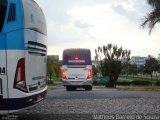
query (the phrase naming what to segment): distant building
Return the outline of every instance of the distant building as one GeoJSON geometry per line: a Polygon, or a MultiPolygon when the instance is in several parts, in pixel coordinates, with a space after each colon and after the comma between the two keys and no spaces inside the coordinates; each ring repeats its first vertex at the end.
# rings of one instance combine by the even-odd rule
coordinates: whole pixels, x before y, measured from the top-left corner
{"type": "Polygon", "coordinates": [[[131,64],[136,64],[138,66],[145,66],[146,61],[146,57],[134,56],[132,57],[131,58],[131,64]]]}

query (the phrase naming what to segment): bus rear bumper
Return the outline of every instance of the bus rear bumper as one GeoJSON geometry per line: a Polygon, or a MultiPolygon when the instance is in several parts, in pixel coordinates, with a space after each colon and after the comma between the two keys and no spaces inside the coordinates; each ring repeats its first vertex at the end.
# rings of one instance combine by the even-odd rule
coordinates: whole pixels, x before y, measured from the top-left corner
{"type": "Polygon", "coordinates": [[[20,98],[16,98],[4,99],[0,99],[0,112],[1,114],[5,114],[12,113],[20,111],[24,109],[26,109],[35,105],[40,102],[44,99],[46,98],[47,93],[47,89],[46,89],[42,92],[28,97],[20,98]]]}
{"type": "Polygon", "coordinates": [[[66,86],[92,86],[92,80],[91,79],[89,80],[63,80],[63,85],[66,86]]]}

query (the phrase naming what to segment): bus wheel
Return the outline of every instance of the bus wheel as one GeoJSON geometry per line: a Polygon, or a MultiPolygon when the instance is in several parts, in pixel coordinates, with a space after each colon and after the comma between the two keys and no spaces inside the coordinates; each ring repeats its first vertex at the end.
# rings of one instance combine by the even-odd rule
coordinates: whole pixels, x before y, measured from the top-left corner
{"type": "Polygon", "coordinates": [[[71,90],[70,86],[66,86],[66,91],[70,91],[71,90]]]}
{"type": "Polygon", "coordinates": [[[91,91],[92,90],[92,86],[86,86],[85,89],[87,91],[91,91]]]}
{"type": "Polygon", "coordinates": [[[71,86],[66,86],[66,90],[69,91],[76,90],[71,86]]]}
{"type": "Polygon", "coordinates": [[[71,88],[74,92],[77,88],[73,86],[73,87],[71,88]]]}

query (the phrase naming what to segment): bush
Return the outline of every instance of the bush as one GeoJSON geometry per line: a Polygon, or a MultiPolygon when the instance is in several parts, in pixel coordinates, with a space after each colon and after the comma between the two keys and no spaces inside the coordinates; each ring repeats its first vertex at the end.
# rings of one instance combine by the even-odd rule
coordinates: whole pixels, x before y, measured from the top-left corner
{"type": "Polygon", "coordinates": [[[117,85],[127,86],[131,85],[131,82],[130,81],[122,80],[121,81],[117,81],[117,85]]]}
{"type": "Polygon", "coordinates": [[[48,85],[54,85],[54,81],[52,80],[48,80],[48,85]]]}
{"type": "Polygon", "coordinates": [[[97,78],[93,78],[93,85],[98,86],[105,86],[105,84],[101,84],[97,82],[97,78]]]}
{"type": "Polygon", "coordinates": [[[93,85],[98,85],[97,81],[94,79],[93,80],[93,85]]]}
{"type": "Polygon", "coordinates": [[[140,86],[138,85],[143,86],[148,86],[152,85],[152,82],[143,80],[144,81],[135,80],[131,82],[132,84],[133,85],[140,86]]]}
{"type": "Polygon", "coordinates": [[[160,86],[160,81],[156,81],[155,84],[156,86],[160,86]]]}

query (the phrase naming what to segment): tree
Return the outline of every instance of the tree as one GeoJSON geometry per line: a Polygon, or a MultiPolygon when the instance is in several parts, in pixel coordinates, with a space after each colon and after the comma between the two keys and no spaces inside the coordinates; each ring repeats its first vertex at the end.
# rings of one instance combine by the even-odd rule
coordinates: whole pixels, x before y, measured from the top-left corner
{"type": "Polygon", "coordinates": [[[123,51],[122,52],[122,56],[128,56],[123,58],[125,59],[122,61],[122,72],[120,73],[125,74],[127,74],[128,77],[129,71],[129,67],[130,65],[129,60],[130,62],[130,57],[129,57],[131,53],[130,51],[125,50],[123,51]]]}
{"type": "Polygon", "coordinates": [[[147,26],[149,29],[149,34],[151,34],[152,30],[154,27],[156,23],[160,22],[160,0],[147,0],[148,4],[150,4],[152,6],[152,10],[149,14],[148,12],[147,15],[144,20],[142,24],[141,25],[143,28],[147,26]]]}
{"type": "Polygon", "coordinates": [[[133,75],[133,78],[136,73],[137,75],[137,69],[138,69],[136,64],[130,64],[129,67],[128,71],[130,72],[128,73],[133,75]]]}
{"type": "Polygon", "coordinates": [[[50,80],[51,80],[54,72],[54,64],[51,58],[48,57],[47,62],[47,68],[49,79],[50,80]]]}
{"type": "Polygon", "coordinates": [[[60,76],[60,65],[59,60],[58,60],[53,57],[48,56],[47,62],[48,72],[48,74],[51,81],[53,77],[53,75],[57,77],[55,78],[59,78],[60,76]]]}
{"type": "Polygon", "coordinates": [[[138,73],[142,73],[140,74],[143,75],[145,70],[145,66],[142,65],[138,67],[138,73]]]}
{"type": "Polygon", "coordinates": [[[149,54],[145,64],[145,72],[151,75],[151,79],[152,77],[152,73],[153,71],[157,71],[158,67],[157,69],[158,61],[156,60],[157,59],[152,56],[150,55],[149,54]]]}
{"type": "Polygon", "coordinates": [[[95,55],[95,60],[99,62],[96,63],[100,63],[101,74],[104,76],[109,76],[110,80],[108,84],[105,85],[111,87],[116,87],[116,83],[120,73],[122,69],[122,63],[123,63],[128,60],[129,60],[131,52],[129,51],[131,50],[123,50],[122,47],[118,48],[117,45],[109,44],[108,45],[101,47],[99,46],[95,51],[96,57],[95,55]],[[102,57],[104,57],[104,58],[102,61],[102,57]]]}
{"type": "Polygon", "coordinates": [[[95,65],[92,65],[92,68],[93,76],[97,76],[98,70],[95,65]]]}

